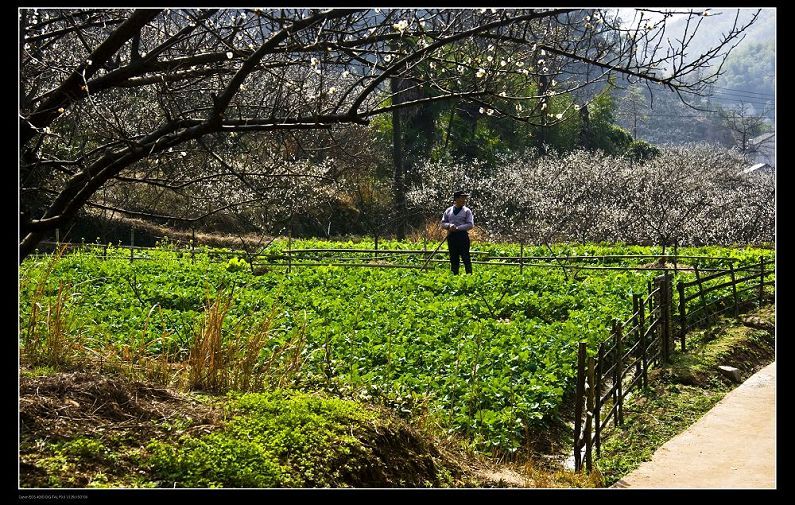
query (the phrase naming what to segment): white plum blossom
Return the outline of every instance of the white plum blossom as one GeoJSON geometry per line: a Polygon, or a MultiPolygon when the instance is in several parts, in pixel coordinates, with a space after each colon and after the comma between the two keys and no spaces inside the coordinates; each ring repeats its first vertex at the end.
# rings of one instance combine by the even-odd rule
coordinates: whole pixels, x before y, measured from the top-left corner
{"type": "Polygon", "coordinates": [[[440,198],[452,186],[478,187],[479,224],[495,239],[508,240],[521,239],[537,243],[548,241],[597,242],[604,241],[632,243],[647,242],[687,245],[708,243],[741,244],[773,241],[775,237],[774,177],[745,177],[739,174],[746,163],[739,154],[706,145],[686,145],[663,149],[659,156],[640,164],[625,156],[609,156],[596,151],[577,150],[565,155],[542,155],[534,151],[504,155],[492,166],[479,161],[463,163],[427,162],[417,168],[424,185],[407,193],[407,199],[414,206],[435,216],[440,198]]]}
{"type": "Polygon", "coordinates": [[[227,51],[229,52],[226,52],[226,56],[228,59],[232,59],[233,57],[233,53],[231,51],[227,51]]]}
{"type": "Polygon", "coordinates": [[[392,25],[393,29],[402,33],[408,28],[409,24],[406,20],[400,20],[399,22],[392,25]]]}

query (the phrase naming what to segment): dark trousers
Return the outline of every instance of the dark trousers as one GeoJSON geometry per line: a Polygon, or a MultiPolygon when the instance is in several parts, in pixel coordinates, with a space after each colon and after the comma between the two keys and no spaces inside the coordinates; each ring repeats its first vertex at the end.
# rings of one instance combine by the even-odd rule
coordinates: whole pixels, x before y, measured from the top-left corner
{"type": "Polygon", "coordinates": [[[462,259],[464,264],[465,270],[467,274],[472,274],[472,268],[470,254],[470,239],[466,231],[458,231],[448,234],[447,239],[452,272],[457,275],[459,273],[460,259],[462,259]]]}

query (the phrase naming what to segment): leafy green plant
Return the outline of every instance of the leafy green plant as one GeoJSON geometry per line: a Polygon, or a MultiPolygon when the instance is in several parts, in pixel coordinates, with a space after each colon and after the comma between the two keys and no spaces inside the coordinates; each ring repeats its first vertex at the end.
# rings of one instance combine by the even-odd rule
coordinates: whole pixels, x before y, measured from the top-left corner
{"type": "Polygon", "coordinates": [[[234,400],[229,412],[230,419],[223,429],[202,437],[184,436],[176,446],[154,440],[148,447],[150,467],[159,478],[178,487],[323,487],[339,485],[345,472],[356,472],[368,450],[351,433],[362,424],[373,419],[373,413],[362,410],[353,402],[293,392],[275,391],[271,393],[242,395],[234,400]]]}

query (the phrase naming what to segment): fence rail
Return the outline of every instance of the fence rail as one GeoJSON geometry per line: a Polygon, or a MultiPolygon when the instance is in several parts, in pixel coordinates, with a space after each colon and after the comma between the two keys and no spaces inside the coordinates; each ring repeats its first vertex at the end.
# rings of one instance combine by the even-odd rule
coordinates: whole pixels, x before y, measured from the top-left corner
{"type": "MultiPolygon", "coordinates": [[[[211,250],[196,247],[192,242],[183,248],[170,249],[176,256],[195,260],[196,254],[206,254],[211,258],[242,258],[248,261],[253,271],[263,268],[288,268],[325,266],[389,268],[424,268],[449,264],[448,260],[443,258],[443,254],[427,249],[381,249],[375,242],[375,248],[300,248],[266,252],[251,253],[244,251],[211,250]]],[[[681,267],[676,266],[679,260],[702,259],[726,263],[737,262],[738,258],[691,255],[654,254],[530,256],[508,256],[496,255],[490,252],[473,250],[469,253],[473,256],[472,264],[505,267],[519,267],[521,272],[524,267],[565,268],[576,272],[580,270],[661,271],[682,271],[681,267]],[[635,266],[612,266],[606,263],[620,259],[651,259],[650,264],[635,266]],[[666,266],[667,261],[673,261],[674,267],[666,266]],[[589,264],[589,261],[603,264],[589,264]]],[[[87,250],[106,259],[110,248],[108,244],[84,242],[78,243],[42,241],[39,246],[45,250],[63,247],[67,250],[87,250]]],[[[151,250],[163,251],[167,249],[129,244],[111,245],[114,250],[129,250],[123,256],[131,261],[145,261],[153,259],[144,253],[151,250]]],[[[723,272],[721,268],[701,268],[700,272],[723,272]]],[[[519,251],[524,251],[524,243],[519,251]]]]}
{"type": "Polygon", "coordinates": [[[674,337],[679,339],[682,353],[686,351],[686,332],[730,309],[736,317],[744,307],[764,304],[766,297],[765,287],[775,287],[774,269],[767,258],[761,257],[758,263],[736,268],[730,263],[729,268],[704,276],[699,275],[704,269],[694,268],[695,280],[686,282],[681,280],[676,283],[677,300],[674,299],[673,276],[667,271],[656,277],[645,298],[638,294],[632,295],[633,314],[624,321],[614,321],[609,338],[599,344],[594,356],[589,356],[586,342],[579,343],[575,400],[574,445],[575,470],[579,471],[584,467],[590,473],[592,466],[594,448],[598,459],[601,451],[602,433],[611,420],[616,427],[624,423],[624,400],[636,389],[648,386],[648,370],[662,362],[668,362],[674,347],[674,337]],[[748,273],[740,278],[738,272],[748,273]]]}

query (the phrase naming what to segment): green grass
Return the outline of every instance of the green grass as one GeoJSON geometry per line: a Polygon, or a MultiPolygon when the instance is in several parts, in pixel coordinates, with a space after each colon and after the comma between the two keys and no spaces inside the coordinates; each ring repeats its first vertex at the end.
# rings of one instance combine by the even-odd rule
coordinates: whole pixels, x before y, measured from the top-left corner
{"type": "Polygon", "coordinates": [[[366,450],[351,433],[361,425],[374,419],[373,414],[358,409],[354,403],[336,399],[321,398],[301,393],[276,392],[241,396],[229,406],[231,419],[221,430],[202,437],[184,436],[175,444],[154,441],[147,447],[151,453],[150,462],[154,475],[179,487],[322,487],[338,485],[343,481],[343,473],[355,470],[366,450]]]}

